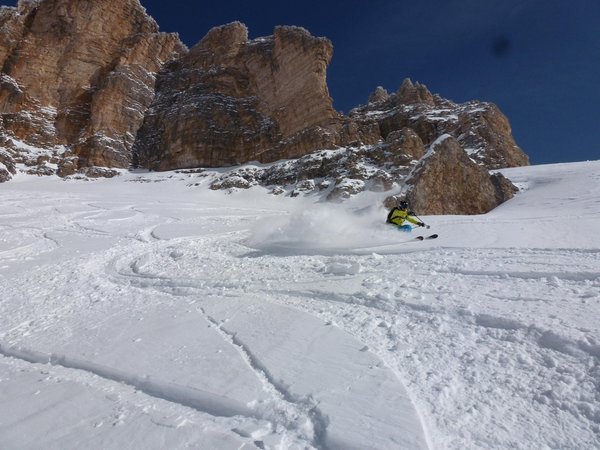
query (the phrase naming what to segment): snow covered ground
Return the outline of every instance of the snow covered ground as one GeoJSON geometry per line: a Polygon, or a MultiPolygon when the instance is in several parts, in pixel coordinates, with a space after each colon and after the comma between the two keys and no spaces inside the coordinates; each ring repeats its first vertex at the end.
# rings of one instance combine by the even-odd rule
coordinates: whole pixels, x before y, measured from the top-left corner
{"type": "Polygon", "coordinates": [[[487,215],[423,217],[440,239],[407,243],[407,235],[383,225],[386,212],[379,207],[382,194],[366,194],[341,204],[322,203],[316,198],[275,197],[260,188],[228,194],[207,189],[200,175],[169,173],[125,173],[119,178],[89,181],[20,175],[0,187],[0,448],[5,449],[439,449],[600,449],[600,161],[508,169],[502,172],[523,190],[513,199],[487,215]]]}

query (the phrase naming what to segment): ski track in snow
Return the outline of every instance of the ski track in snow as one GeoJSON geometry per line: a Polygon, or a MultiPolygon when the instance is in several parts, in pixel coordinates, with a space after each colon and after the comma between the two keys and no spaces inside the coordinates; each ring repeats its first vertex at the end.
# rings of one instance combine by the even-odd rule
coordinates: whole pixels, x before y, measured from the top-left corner
{"type": "MultiPolygon", "coordinates": [[[[239,264],[240,255],[235,256],[235,261],[231,263],[220,261],[201,264],[202,270],[207,270],[206,277],[198,276],[198,272],[187,278],[170,274],[169,268],[183,273],[188,256],[195,260],[201,259],[196,255],[185,251],[170,241],[165,243],[158,243],[150,252],[144,247],[142,254],[121,256],[111,260],[107,266],[107,274],[116,284],[124,284],[141,289],[154,289],[171,295],[185,297],[201,295],[208,298],[231,297],[238,297],[259,291],[264,300],[271,301],[271,295],[278,295],[277,290],[261,289],[262,282],[265,278],[259,273],[260,281],[235,280],[227,274],[217,274],[213,271],[239,264]]],[[[205,319],[220,331],[224,339],[238,350],[242,358],[261,381],[274,400],[268,407],[262,406],[258,416],[270,419],[273,423],[294,429],[303,429],[302,421],[311,423],[310,430],[314,437],[302,436],[316,448],[353,448],[349,442],[330,447],[330,440],[326,437],[329,420],[310,397],[299,398],[271,375],[268,369],[237,336],[234,332],[228,331],[225,324],[219,322],[200,308],[205,319]],[[264,414],[267,409],[274,409],[274,413],[264,414]]],[[[207,257],[206,248],[212,248],[211,256],[225,255],[226,260],[232,259],[228,254],[239,252],[241,246],[226,244],[222,243],[223,236],[214,236],[209,239],[203,239],[195,243],[203,248],[202,255],[207,257]]],[[[242,272],[252,273],[253,260],[247,262],[243,260],[242,272]]],[[[235,242],[239,240],[239,233],[226,232],[227,237],[235,242]]]]}
{"type": "Polygon", "coordinates": [[[150,396],[215,416],[224,417],[241,416],[254,417],[252,411],[244,405],[227,398],[194,388],[156,381],[146,376],[140,376],[97,364],[92,362],[79,359],[60,354],[46,354],[28,349],[13,347],[6,348],[0,345],[0,354],[6,357],[15,358],[35,364],[47,364],[86,372],[104,379],[128,385],[150,396]]]}
{"type": "MultiPolygon", "coordinates": [[[[299,395],[275,374],[281,367],[269,366],[223,317],[208,311],[228,299],[259,305],[295,308],[347,333],[383,363],[406,388],[427,442],[422,448],[554,448],[587,449],[600,447],[600,332],[597,319],[600,306],[600,250],[597,244],[582,245],[583,240],[573,236],[545,245],[540,239],[533,245],[502,246],[488,234],[515,226],[515,236],[523,227],[523,217],[542,225],[551,215],[513,208],[499,223],[486,216],[438,219],[457,229],[476,228],[471,238],[483,244],[468,246],[441,233],[440,240],[406,244],[340,245],[340,241],[320,242],[311,247],[308,241],[248,244],[247,237],[260,218],[279,215],[275,209],[209,205],[200,208],[190,201],[173,204],[139,197],[110,202],[71,195],[20,191],[18,186],[3,199],[0,214],[0,279],[1,285],[0,322],[0,385],[14,379],[6,374],[28,362],[70,382],[81,383],[83,378],[68,371],[88,373],[85,384],[93,389],[112,389],[127,397],[124,385],[155,399],[153,408],[190,408],[200,414],[175,425],[189,430],[200,422],[218,431],[212,442],[233,442],[237,448],[344,448],[327,434],[333,429],[318,397],[299,395]],[[256,383],[256,402],[250,402],[172,378],[166,368],[149,376],[139,356],[132,355],[131,366],[116,353],[110,365],[94,349],[117,345],[121,333],[129,339],[128,331],[110,324],[131,322],[132,334],[153,309],[172,312],[189,327],[207,327],[222,342],[229,361],[256,383]]],[[[534,176],[538,168],[513,169],[514,179],[528,182],[526,191],[512,201],[517,205],[538,189],[552,189],[555,176],[534,176]]],[[[576,213],[596,229],[600,216],[593,187],[587,201],[576,213]]],[[[197,371],[191,359],[201,349],[177,350],[184,371],[197,371]]],[[[155,414],[133,405],[149,402],[141,399],[122,403],[132,417],[155,414]]],[[[581,199],[580,193],[556,189],[563,197],[581,199]]],[[[0,413],[0,440],[8,435],[0,413]]],[[[568,224],[557,231],[567,237],[568,224]]],[[[355,410],[356,424],[365,418],[355,410]]],[[[501,217],[503,206],[492,214],[501,217]]],[[[555,196],[546,201],[555,206],[555,196]]],[[[74,442],[61,448],[76,448],[74,442]]]]}
{"type": "Polygon", "coordinates": [[[328,422],[313,400],[309,398],[303,399],[298,399],[271,375],[266,367],[258,360],[241,340],[237,338],[235,333],[229,331],[220,323],[209,315],[201,308],[202,313],[210,323],[219,329],[225,339],[238,349],[242,357],[261,380],[265,388],[275,400],[271,406],[276,411],[268,415],[275,416],[275,423],[280,422],[283,416],[286,422],[291,423],[303,421],[311,423],[311,428],[314,434],[314,439],[312,443],[315,448],[323,449],[327,448],[324,437],[328,422]],[[286,408],[278,408],[277,405],[283,402],[285,402],[286,408]]]}
{"type": "Polygon", "coordinates": [[[588,322],[593,325],[599,299],[597,278],[588,280],[589,288],[579,288],[582,277],[520,276],[513,280],[500,273],[477,275],[479,282],[492,292],[483,297],[525,306],[531,312],[515,316],[506,314],[505,307],[495,312],[488,304],[482,312],[453,298],[472,298],[472,293],[457,288],[456,271],[448,271],[443,281],[431,283],[430,278],[440,273],[423,271],[421,276],[411,271],[408,282],[397,282],[391,277],[364,278],[359,285],[364,288],[340,295],[338,287],[317,289],[311,288],[287,293],[288,301],[298,307],[309,308],[316,314],[349,330],[398,371],[399,375],[418,398],[427,398],[430,404],[422,405],[432,414],[444,417],[441,427],[461,430],[452,440],[436,442],[435,448],[505,447],[528,448],[523,443],[533,439],[542,443],[550,428],[569,426],[563,442],[555,441],[548,445],[569,448],[593,448],[597,443],[600,419],[598,408],[600,400],[600,348],[597,334],[584,327],[579,330],[568,329],[569,322],[551,314],[552,324],[537,325],[538,318],[552,302],[562,298],[566,301],[594,302],[595,307],[589,309],[588,322]],[[500,442],[488,440],[485,432],[478,436],[470,434],[483,413],[487,419],[477,425],[488,430],[489,436],[496,435],[498,427],[511,429],[500,442]],[[560,291],[554,299],[536,297],[537,288],[548,284],[560,291]],[[533,419],[530,407],[554,409],[543,424],[533,419]],[[516,283],[515,292],[533,292],[530,296],[502,294],[507,279],[516,283]],[[572,435],[583,432],[587,427],[592,432],[583,443],[572,435]],[[513,398],[508,408],[502,407],[507,398],[513,398]],[[475,394],[469,394],[473,386],[479,386],[475,394]],[[456,405],[456,398],[462,399],[464,405],[456,405]],[[459,418],[450,415],[458,409],[459,418]],[[324,303],[336,303],[330,307],[323,307],[324,303]],[[499,294],[493,294],[496,282],[499,294]],[[534,288],[518,285],[535,284],[534,288]],[[485,398],[476,393],[485,391],[485,398]],[[524,398],[514,398],[517,392],[524,398]]]}

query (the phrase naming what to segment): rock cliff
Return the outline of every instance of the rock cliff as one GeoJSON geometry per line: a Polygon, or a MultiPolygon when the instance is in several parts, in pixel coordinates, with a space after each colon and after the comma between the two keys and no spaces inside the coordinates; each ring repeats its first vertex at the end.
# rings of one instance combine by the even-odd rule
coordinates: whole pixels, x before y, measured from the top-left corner
{"type": "Polygon", "coordinates": [[[494,104],[482,102],[455,103],[433,94],[423,85],[406,79],[395,94],[378,87],[365,103],[344,116],[333,109],[325,75],[333,50],[329,39],[312,36],[306,29],[290,26],[276,26],[272,35],[250,40],[246,26],[237,22],[213,28],[189,51],[175,34],[161,33],[138,0],[20,0],[16,8],[0,7],[0,182],[8,180],[19,170],[38,175],[57,174],[65,178],[79,172],[89,177],[116,175],[114,168],[126,169],[135,166],[156,170],[237,166],[211,180],[212,189],[247,188],[256,185],[268,186],[273,193],[295,195],[317,192],[337,201],[367,189],[407,196],[424,210],[433,213],[483,213],[510,197],[512,190],[508,181],[488,172],[493,169],[528,164],[528,158],[514,142],[508,121],[494,104]],[[271,164],[265,167],[239,166],[253,161],[271,164]],[[481,196],[467,199],[476,190],[481,196]]]}
{"type": "Polygon", "coordinates": [[[518,166],[529,164],[528,156],[515,144],[508,120],[494,104],[488,102],[472,101],[461,105],[431,93],[425,86],[406,78],[396,93],[389,94],[379,87],[370,97],[368,104],[358,107],[351,111],[350,118],[357,121],[371,120],[377,122],[383,139],[391,132],[407,127],[413,129],[421,138],[425,145],[429,145],[446,133],[455,137],[471,158],[489,169],[518,166]]]}
{"type": "Polygon", "coordinates": [[[326,69],[332,54],[332,45],[327,39],[313,37],[306,30],[296,27],[276,27],[272,36],[249,41],[247,28],[242,24],[237,22],[212,29],[187,55],[168,65],[158,78],[156,96],[137,137],[136,150],[141,166],[159,170],[201,166],[210,167],[229,166],[251,161],[270,162],[278,159],[299,157],[317,149],[335,145],[330,133],[341,120],[339,114],[333,109],[326,82],[326,69]]]}
{"type": "Polygon", "coordinates": [[[517,189],[499,173],[491,175],[488,171],[470,159],[457,140],[449,135],[443,135],[431,145],[429,151],[419,162],[405,181],[406,191],[402,197],[408,200],[412,208],[425,215],[442,214],[481,214],[489,211],[512,197],[517,189]]]}
{"type": "Polygon", "coordinates": [[[159,33],[157,23],[148,16],[138,0],[98,0],[90,1],[56,0],[30,1],[20,0],[16,8],[1,8],[0,13],[0,61],[3,65],[0,83],[0,118],[4,134],[30,144],[45,148],[61,145],[69,146],[70,156],[76,156],[75,168],[93,166],[128,167],[131,159],[131,149],[146,110],[154,96],[155,73],[162,68],[163,64],[187,51],[176,35],[159,33]]]}

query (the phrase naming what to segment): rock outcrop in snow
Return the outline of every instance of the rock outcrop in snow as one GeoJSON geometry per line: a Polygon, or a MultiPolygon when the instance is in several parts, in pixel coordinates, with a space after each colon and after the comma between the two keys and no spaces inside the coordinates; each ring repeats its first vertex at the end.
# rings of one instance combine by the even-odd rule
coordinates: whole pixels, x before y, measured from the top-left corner
{"type": "Polygon", "coordinates": [[[5,150],[0,149],[0,183],[10,180],[15,173],[15,167],[13,159],[10,156],[5,150]]]}
{"type": "Polygon", "coordinates": [[[420,161],[406,180],[407,191],[403,195],[414,209],[425,215],[447,214],[481,214],[489,211],[505,201],[513,197],[516,189],[501,173],[490,175],[487,170],[470,159],[456,139],[449,135],[444,135],[431,145],[429,152],[420,161]],[[472,188],[477,185],[477,189],[472,188]]]}
{"type": "MultiPolygon", "coordinates": [[[[16,8],[0,8],[0,173],[0,181],[8,181],[17,170],[39,175],[115,176],[114,168],[144,167],[153,170],[194,169],[236,166],[210,183],[213,189],[247,188],[256,185],[269,186],[274,193],[323,193],[327,198],[340,200],[365,190],[406,192],[409,185],[416,199],[421,191],[433,199],[454,195],[454,205],[470,204],[462,196],[475,191],[486,191],[475,208],[451,210],[457,213],[485,212],[511,196],[506,184],[487,174],[487,170],[528,164],[528,158],[514,142],[507,118],[492,103],[474,102],[458,104],[431,93],[424,85],[406,79],[395,94],[378,87],[366,103],[346,116],[334,110],[326,82],[326,70],[333,53],[331,41],[294,26],[277,26],[272,36],[249,40],[246,26],[237,22],[214,28],[189,51],[174,34],[159,33],[158,26],[137,0],[83,2],[72,0],[21,0],[16,8]],[[435,162],[446,183],[406,180],[408,174],[435,162]],[[456,138],[452,145],[457,152],[438,152],[446,157],[422,159],[428,148],[445,133],[456,138]],[[480,174],[463,180],[453,176],[461,171],[480,174]],[[238,167],[255,161],[272,164],[268,167],[238,167]],[[487,195],[488,183],[497,183],[496,197],[487,195]]],[[[430,204],[425,210],[442,211],[430,204]]]]}

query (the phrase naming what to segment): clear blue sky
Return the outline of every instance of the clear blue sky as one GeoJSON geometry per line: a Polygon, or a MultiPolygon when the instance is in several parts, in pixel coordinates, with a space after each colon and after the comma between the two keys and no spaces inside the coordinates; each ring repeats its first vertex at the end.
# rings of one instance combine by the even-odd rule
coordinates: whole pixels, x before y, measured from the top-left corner
{"type": "Polygon", "coordinates": [[[345,112],[365,101],[379,84],[391,92],[397,90],[405,77],[426,84],[432,92],[458,102],[476,99],[494,102],[508,116],[516,141],[530,157],[533,164],[600,159],[600,0],[337,0],[270,1],[226,0],[209,1],[161,0],[139,0],[163,31],[179,33],[181,39],[190,47],[202,38],[211,27],[238,20],[248,25],[251,38],[270,35],[275,25],[296,25],[305,27],[314,35],[328,37],[334,44],[334,56],[328,72],[328,84],[336,109],[345,112]]]}

